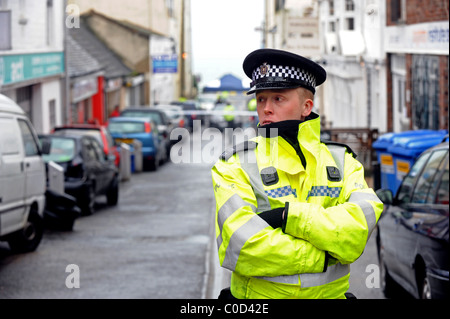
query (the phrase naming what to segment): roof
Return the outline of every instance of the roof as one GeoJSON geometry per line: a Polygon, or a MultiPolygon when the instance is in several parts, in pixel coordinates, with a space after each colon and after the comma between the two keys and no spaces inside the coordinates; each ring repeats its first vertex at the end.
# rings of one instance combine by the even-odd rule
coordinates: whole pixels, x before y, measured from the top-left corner
{"type": "Polygon", "coordinates": [[[167,37],[167,36],[159,32],[153,30],[133,23],[126,20],[118,20],[101,13],[91,9],[91,10],[83,14],[82,17],[87,17],[95,15],[121,26],[141,36],[147,37],[151,35],[157,35],[165,37],[167,37]]]}
{"type": "Polygon", "coordinates": [[[23,109],[19,106],[11,99],[7,97],[4,95],[0,94],[0,112],[5,112],[19,114],[24,115],[25,113],[23,109]]]}
{"type": "Polygon", "coordinates": [[[220,78],[210,82],[203,88],[203,92],[209,92],[230,91],[247,91],[251,88],[245,86],[244,81],[231,74],[226,74],[220,78]]]}
{"type": "Polygon", "coordinates": [[[113,51],[106,46],[90,29],[83,19],[80,19],[80,28],[73,28],[68,31],[72,39],[78,44],[94,58],[95,58],[104,70],[105,72],[105,78],[109,79],[128,75],[132,72],[113,51]]]}
{"type": "Polygon", "coordinates": [[[68,73],[70,77],[77,77],[86,75],[101,71],[103,69],[101,64],[91,55],[79,44],[75,41],[69,31],[67,38],[67,50],[66,50],[68,65],[68,73]]]}

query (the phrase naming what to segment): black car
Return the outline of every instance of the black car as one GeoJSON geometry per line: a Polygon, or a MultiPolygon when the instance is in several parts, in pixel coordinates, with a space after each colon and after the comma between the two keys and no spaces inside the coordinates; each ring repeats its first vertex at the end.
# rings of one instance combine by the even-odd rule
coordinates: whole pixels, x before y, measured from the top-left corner
{"type": "Polygon", "coordinates": [[[155,123],[158,131],[161,146],[165,151],[162,162],[166,161],[170,156],[170,149],[172,144],[170,140],[170,132],[174,129],[175,125],[166,114],[166,113],[160,110],[154,108],[146,107],[130,107],[123,110],[120,114],[121,117],[149,118],[150,118],[153,123],[155,123]]]}
{"type": "Polygon", "coordinates": [[[395,297],[394,293],[399,292],[398,284],[414,297],[424,299],[437,299],[449,297],[449,142],[444,142],[422,153],[403,180],[394,198],[391,190],[382,189],[376,192],[385,205],[385,209],[378,223],[377,242],[381,276],[381,284],[385,293],[386,297],[395,297]]]}
{"type": "Polygon", "coordinates": [[[71,135],[69,131],[66,135],[40,135],[41,144],[49,144],[50,148],[49,153],[43,156],[45,163],[52,161],[60,165],[64,170],[64,191],[75,198],[78,206],[81,208],[82,213],[87,215],[94,213],[94,206],[96,197],[100,195],[106,195],[108,205],[115,205],[118,203],[119,189],[119,183],[118,170],[112,161],[108,161],[108,156],[104,154],[102,147],[94,137],[86,135],[71,135]]]}

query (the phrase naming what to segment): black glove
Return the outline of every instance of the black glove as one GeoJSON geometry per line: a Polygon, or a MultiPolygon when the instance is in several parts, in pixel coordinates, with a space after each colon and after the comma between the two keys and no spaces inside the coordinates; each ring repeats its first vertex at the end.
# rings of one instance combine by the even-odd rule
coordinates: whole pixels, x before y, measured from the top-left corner
{"type": "Polygon", "coordinates": [[[262,212],[257,216],[261,217],[264,220],[273,228],[278,228],[282,227],[283,220],[282,218],[283,212],[285,209],[285,207],[279,207],[281,208],[277,208],[270,210],[262,212]]]}

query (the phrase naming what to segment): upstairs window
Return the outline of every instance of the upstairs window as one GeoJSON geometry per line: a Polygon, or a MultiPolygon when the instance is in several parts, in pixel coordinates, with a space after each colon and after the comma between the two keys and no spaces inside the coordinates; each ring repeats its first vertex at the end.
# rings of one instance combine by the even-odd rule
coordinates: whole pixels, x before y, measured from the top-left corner
{"type": "Polygon", "coordinates": [[[352,0],[346,0],[345,4],[346,6],[346,11],[354,11],[355,9],[354,1],[352,0]]]}
{"type": "Polygon", "coordinates": [[[10,50],[12,49],[11,36],[11,11],[1,11],[1,7],[0,9],[0,50],[10,50]]]}

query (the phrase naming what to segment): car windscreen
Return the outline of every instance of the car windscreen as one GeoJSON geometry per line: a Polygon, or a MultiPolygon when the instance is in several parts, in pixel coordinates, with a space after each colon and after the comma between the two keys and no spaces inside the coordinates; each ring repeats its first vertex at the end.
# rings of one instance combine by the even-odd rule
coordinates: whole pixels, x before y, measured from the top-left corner
{"type": "Polygon", "coordinates": [[[162,124],[162,120],[161,116],[162,115],[157,112],[136,111],[135,111],[126,111],[122,112],[121,116],[127,117],[142,118],[150,118],[155,124],[160,125],[162,124]]]}
{"type": "Polygon", "coordinates": [[[54,135],[61,135],[68,134],[72,135],[83,136],[87,135],[96,138],[97,141],[103,145],[103,142],[100,131],[98,130],[79,129],[73,128],[65,128],[63,129],[59,129],[54,132],[54,135]]]}
{"type": "Polygon", "coordinates": [[[113,134],[126,134],[141,133],[145,132],[145,123],[141,122],[109,122],[108,127],[109,131],[113,134]]]}
{"type": "Polygon", "coordinates": [[[56,162],[66,162],[70,161],[75,157],[76,151],[76,147],[75,140],[70,138],[55,137],[48,139],[50,142],[50,153],[42,155],[44,161],[47,162],[53,161],[56,162]]]}

